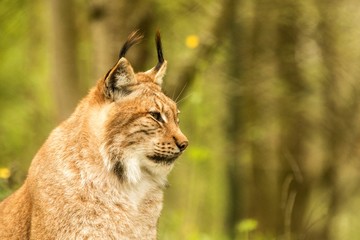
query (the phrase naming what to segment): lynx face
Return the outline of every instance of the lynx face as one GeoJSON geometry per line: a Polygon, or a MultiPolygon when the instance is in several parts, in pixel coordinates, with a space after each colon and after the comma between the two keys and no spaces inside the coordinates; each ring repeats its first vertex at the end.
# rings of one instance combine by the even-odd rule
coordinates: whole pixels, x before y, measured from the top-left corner
{"type": "MultiPolygon", "coordinates": [[[[154,68],[144,73],[134,73],[132,68],[128,61],[122,57],[115,66],[107,75],[103,83],[103,92],[110,106],[104,126],[104,142],[101,150],[105,164],[108,170],[116,174],[119,179],[131,183],[135,183],[145,176],[165,178],[171,169],[174,161],[186,148],[188,144],[187,138],[180,130],[179,125],[178,110],[175,103],[162,92],[160,86],[166,70],[166,62],[162,59],[162,52],[159,60],[159,64],[154,68]]],[[[160,38],[157,38],[158,53],[159,51],[159,44],[160,38]]]]}

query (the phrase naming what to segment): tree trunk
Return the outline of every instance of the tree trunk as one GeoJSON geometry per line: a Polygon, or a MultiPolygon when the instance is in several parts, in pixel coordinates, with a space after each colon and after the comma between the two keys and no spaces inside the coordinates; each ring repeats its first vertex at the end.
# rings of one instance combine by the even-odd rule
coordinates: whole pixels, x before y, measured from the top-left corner
{"type": "MultiPolygon", "coordinates": [[[[146,71],[145,67],[149,56],[155,56],[156,51],[154,42],[155,30],[153,26],[155,19],[153,12],[148,10],[153,7],[151,1],[144,2],[139,0],[129,1],[92,0],[90,3],[90,18],[92,29],[92,40],[94,48],[94,71],[93,75],[97,78],[101,77],[116,63],[120,49],[130,33],[139,29],[141,33],[145,35],[144,42],[132,48],[126,56],[130,61],[135,71],[146,71]],[[146,44],[146,41],[150,41],[152,44],[146,44]],[[150,54],[151,50],[154,54],[150,54]]],[[[156,65],[156,58],[150,61],[156,65]]]]}
{"type": "Polygon", "coordinates": [[[279,200],[278,196],[277,173],[277,161],[275,157],[274,144],[275,139],[272,127],[273,121],[274,100],[271,95],[267,94],[267,89],[273,89],[274,79],[273,51],[275,42],[274,30],[276,22],[276,4],[268,0],[256,0],[254,8],[254,19],[249,43],[251,43],[249,55],[244,59],[248,62],[248,70],[246,74],[242,85],[246,87],[243,96],[243,107],[238,111],[242,111],[245,121],[245,132],[241,133],[249,148],[249,152],[251,160],[252,172],[250,183],[247,187],[250,188],[251,197],[249,210],[251,217],[256,219],[259,223],[258,231],[266,235],[274,236],[278,227],[280,214],[278,206],[279,200]]]}
{"type": "Polygon", "coordinates": [[[283,226],[280,232],[285,233],[286,239],[291,239],[292,234],[297,238],[301,238],[306,228],[307,224],[305,220],[307,205],[309,198],[311,187],[311,182],[307,175],[306,166],[308,162],[307,149],[307,142],[312,131],[308,113],[306,113],[307,96],[309,95],[309,89],[296,59],[296,53],[299,48],[299,42],[300,34],[297,24],[299,20],[300,9],[297,2],[290,1],[282,1],[279,6],[280,11],[277,28],[278,38],[277,54],[278,66],[283,88],[284,90],[279,102],[281,127],[280,132],[279,156],[282,168],[279,178],[279,185],[285,186],[284,191],[280,192],[284,201],[282,206],[283,226]],[[286,182],[291,178],[292,182],[286,182]]]}
{"type": "Polygon", "coordinates": [[[79,93],[77,67],[77,57],[76,34],[74,12],[75,7],[73,1],[69,0],[50,0],[51,23],[50,28],[51,37],[50,41],[51,45],[51,54],[52,58],[51,65],[52,66],[51,73],[51,79],[54,90],[56,109],[56,117],[58,120],[62,120],[69,116],[69,115],[74,109],[79,99],[79,93]]]}
{"type": "Polygon", "coordinates": [[[338,41],[340,35],[337,23],[338,7],[338,2],[334,1],[318,1],[318,5],[321,18],[319,45],[320,45],[325,68],[325,75],[323,91],[324,109],[324,129],[325,151],[326,151],[325,160],[327,165],[323,175],[324,185],[330,192],[329,199],[328,213],[326,217],[324,227],[318,235],[323,239],[335,239],[333,229],[336,229],[336,219],[345,203],[344,199],[346,188],[341,183],[342,167],[346,165],[348,160],[346,154],[344,154],[349,147],[349,143],[353,137],[357,134],[357,113],[359,105],[359,101],[357,101],[358,88],[351,86],[347,86],[344,75],[342,75],[343,68],[342,55],[338,41]],[[357,88],[356,96],[350,102],[346,102],[343,94],[346,87],[350,87],[350,92],[357,88]]]}
{"type": "Polygon", "coordinates": [[[226,63],[229,75],[233,81],[229,85],[227,107],[228,108],[229,120],[227,125],[226,134],[229,143],[228,148],[227,167],[228,171],[229,197],[227,223],[228,231],[234,240],[236,235],[235,226],[244,218],[246,218],[246,210],[249,204],[248,199],[249,194],[246,194],[248,191],[246,184],[247,168],[241,164],[241,153],[243,145],[242,139],[240,135],[244,130],[243,118],[241,108],[242,102],[242,98],[239,91],[239,84],[240,86],[244,70],[242,53],[244,45],[241,36],[243,32],[243,26],[236,22],[237,10],[241,2],[234,0],[229,0],[227,3],[227,10],[226,15],[228,19],[225,24],[231,29],[227,34],[230,46],[227,51],[227,56],[228,62],[226,63]]]}

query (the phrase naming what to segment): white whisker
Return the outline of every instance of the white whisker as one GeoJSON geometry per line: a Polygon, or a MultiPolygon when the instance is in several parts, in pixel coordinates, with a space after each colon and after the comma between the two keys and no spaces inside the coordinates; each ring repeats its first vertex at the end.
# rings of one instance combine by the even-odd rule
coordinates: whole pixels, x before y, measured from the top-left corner
{"type": "Polygon", "coordinates": [[[192,95],[194,95],[192,93],[182,98],[176,102],[177,104],[188,98],[192,95]]]}
{"type": "Polygon", "coordinates": [[[178,95],[175,100],[176,103],[178,103],[178,99],[181,95],[185,89],[188,83],[189,82],[186,82],[183,87],[179,94],[178,95]]]}

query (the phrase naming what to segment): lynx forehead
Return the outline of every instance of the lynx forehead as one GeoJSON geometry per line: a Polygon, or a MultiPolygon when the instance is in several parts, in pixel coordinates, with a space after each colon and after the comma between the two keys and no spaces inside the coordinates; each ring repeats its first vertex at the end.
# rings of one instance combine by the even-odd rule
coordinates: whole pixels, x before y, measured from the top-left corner
{"type": "Polygon", "coordinates": [[[131,65],[125,57],[126,51],[143,37],[136,32],[129,36],[120,52],[118,61],[79,104],[73,114],[55,129],[33,159],[26,180],[20,189],[0,203],[0,239],[151,239],[156,239],[157,225],[162,207],[163,189],[166,184],[166,178],[176,160],[188,146],[188,140],[179,127],[178,110],[175,103],[162,92],[161,85],[166,71],[167,63],[163,56],[160,34],[156,34],[156,45],[158,60],[157,65],[148,71],[135,73],[131,65]]]}

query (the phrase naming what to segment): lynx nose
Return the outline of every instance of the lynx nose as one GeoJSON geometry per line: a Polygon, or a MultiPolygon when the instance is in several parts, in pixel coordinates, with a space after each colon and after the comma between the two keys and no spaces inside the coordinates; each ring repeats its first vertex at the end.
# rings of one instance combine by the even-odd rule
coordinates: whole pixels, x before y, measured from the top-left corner
{"type": "Polygon", "coordinates": [[[182,133],[180,129],[178,129],[178,131],[174,134],[173,138],[177,147],[179,148],[180,152],[182,152],[187,148],[188,144],[188,140],[186,136],[182,133]]]}
{"type": "Polygon", "coordinates": [[[180,143],[177,142],[176,144],[180,150],[181,152],[185,150],[186,149],[188,145],[188,141],[184,141],[180,143]]]}

